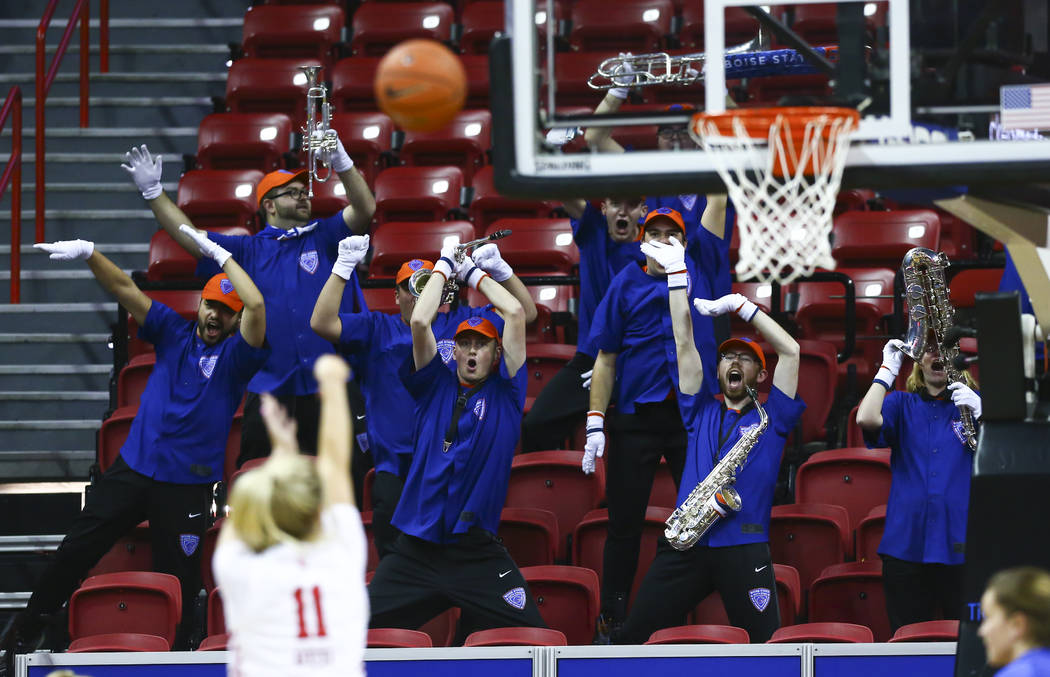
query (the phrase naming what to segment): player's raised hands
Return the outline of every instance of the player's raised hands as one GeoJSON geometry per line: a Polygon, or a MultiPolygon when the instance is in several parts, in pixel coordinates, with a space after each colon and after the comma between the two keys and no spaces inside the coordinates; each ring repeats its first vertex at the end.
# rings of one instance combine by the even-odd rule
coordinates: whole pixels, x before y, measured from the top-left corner
{"type": "Polygon", "coordinates": [[[975,418],[980,419],[982,412],[982,405],[980,396],[963,382],[956,382],[948,385],[953,403],[958,407],[967,407],[972,411],[975,418]]]}
{"type": "Polygon", "coordinates": [[[299,453],[299,446],[297,436],[297,425],[295,420],[289,416],[287,411],[274,396],[269,393],[262,393],[260,397],[260,413],[267,431],[271,446],[271,455],[275,456],[286,455],[294,455],[299,453]]]}
{"type": "Polygon", "coordinates": [[[34,244],[35,248],[42,250],[50,254],[49,258],[54,261],[62,261],[85,260],[91,256],[94,250],[94,243],[86,240],[78,239],[77,240],[59,241],[48,243],[40,243],[34,244]]]}
{"type": "Polygon", "coordinates": [[[759,308],[743,295],[738,293],[733,293],[714,300],[702,299],[698,298],[694,299],[694,306],[699,313],[706,316],[718,316],[732,312],[736,312],[744,320],[750,322],[759,308]]]}
{"type": "Polygon", "coordinates": [[[502,282],[508,279],[513,275],[513,271],[511,267],[502,257],[496,243],[488,243],[474,250],[471,256],[475,265],[483,271],[491,276],[496,282],[502,282]]]}
{"type": "Polygon", "coordinates": [[[162,159],[160,155],[151,155],[146,145],[142,144],[139,148],[133,147],[125,155],[125,164],[121,164],[122,168],[130,174],[135,184],[141,192],[144,199],[149,200],[157,198],[163,191],[161,184],[162,166],[162,159]]]}
{"type": "Polygon", "coordinates": [[[218,264],[221,269],[232,255],[232,254],[220,245],[210,240],[205,232],[196,229],[186,224],[181,224],[178,229],[192,239],[197,245],[202,255],[212,259],[218,264]]]}
{"type": "Polygon", "coordinates": [[[346,237],[339,242],[337,259],[333,267],[332,273],[347,281],[356,267],[366,256],[369,246],[370,237],[366,234],[346,237]]]}

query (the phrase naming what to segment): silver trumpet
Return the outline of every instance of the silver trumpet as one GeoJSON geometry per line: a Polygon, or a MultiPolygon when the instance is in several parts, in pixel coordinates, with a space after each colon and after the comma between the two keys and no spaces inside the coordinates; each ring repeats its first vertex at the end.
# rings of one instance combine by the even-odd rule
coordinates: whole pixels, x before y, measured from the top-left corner
{"type": "MultiPolygon", "coordinates": [[[[605,90],[617,87],[641,87],[659,85],[689,86],[703,81],[703,71],[706,58],[705,53],[701,52],[682,55],[673,55],[663,52],[634,55],[628,54],[606,59],[599,65],[597,71],[588,78],[588,86],[597,90],[605,90]],[[625,73],[628,68],[633,72],[625,73]]],[[[739,54],[767,50],[770,44],[768,34],[761,30],[755,38],[745,43],[728,48],[724,51],[725,55],[739,54]]]]}
{"type": "MultiPolygon", "coordinates": [[[[464,243],[455,246],[454,257],[456,263],[462,263],[471,250],[493,241],[512,235],[511,229],[503,229],[494,232],[487,236],[464,243]]],[[[429,280],[432,270],[422,268],[412,273],[409,279],[409,292],[418,299],[429,280]]],[[[450,304],[458,293],[459,287],[458,281],[454,275],[444,284],[442,304],[450,304]]]]}
{"type": "Polygon", "coordinates": [[[299,67],[306,74],[308,87],[307,94],[307,117],[303,132],[302,151],[307,154],[306,165],[309,177],[308,186],[308,195],[312,199],[314,195],[313,184],[315,180],[321,183],[327,182],[332,176],[331,155],[337,149],[338,137],[337,132],[331,128],[331,105],[327,100],[327,92],[324,84],[317,81],[321,66],[299,67]]]}

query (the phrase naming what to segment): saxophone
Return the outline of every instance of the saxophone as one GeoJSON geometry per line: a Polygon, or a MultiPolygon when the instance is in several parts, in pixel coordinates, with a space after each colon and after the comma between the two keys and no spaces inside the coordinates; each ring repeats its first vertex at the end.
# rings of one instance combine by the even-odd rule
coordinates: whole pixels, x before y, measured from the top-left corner
{"type": "MultiPolygon", "coordinates": [[[[962,382],[963,378],[955,367],[954,360],[959,352],[957,344],[946,346],[944,342],[947,333],[954,323],[954,309],[949,300],[949,290],[945,282],[945,271],[950,264],[945,254],[918,247],[907,251],[901,265],[909,311],[908,331],[902,351],[917,362],[921,361],[928,342],[931,329],[940,350],[948,382],[962,382]]],[[[976,450],[977,444],[976,430],[972,411],[966,407],[960,407],[960,417],[966,444],[972,450],[976,450]]]]}
{"type": "Polygon", "coordinates": [[[723,516],[740,510],[742,502],[738,493],[732,486],[736,480],[736,473],[745,463],[748,455],[767,426],[769,418],[760,403],[756,391],[747,385],[747,391],[760,416],[759,422],[745,429],[731,450],[722,458],[705,479],[696,486],[682,504],[676,508],[666,523],[665,536],[673,548],[682,551],[689,549],[723,516]]]}

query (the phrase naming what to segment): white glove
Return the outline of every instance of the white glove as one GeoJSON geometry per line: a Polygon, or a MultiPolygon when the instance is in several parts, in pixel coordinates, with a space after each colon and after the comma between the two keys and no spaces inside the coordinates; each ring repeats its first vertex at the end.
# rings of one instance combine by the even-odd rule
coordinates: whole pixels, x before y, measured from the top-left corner
{"type": "Polygon", "coordinates": [[[593,370],[592,369],[585,372],[580,375],[582,388],[588,390],[590,389],[591,385],[593,370]]]}
{"type": "Polygon", "coordinates": [[[34,244],[34,247],[44,251],[50,253],[50,259],[54,261],[62,261],[85,260],[90,257],[94,250],[94,242],[78,239],[76,240],[62,241],[58,241],[51,243],[42,243],[34,244]]]}
{"type": "Polygon", "coordinates": [[[905,345],[903,341],[898,339],[892,339],[886,343],[883,349],[883,357],[882,368],[886,368],[895,380],[900,371],[904,354],[902,350],[905,345]]]}
{"type": "Polygon", "coordinates": [[[333,266],[332,273],[348,281],[358,264],[364,259],[369,247],[369,234],[346,237],[339,242],[337,259],[333,266]]]}
{"type": "Polygon", "coordinates": [[[982,412],[982,405],[980,396],[964,383],[960,382],[956,382],[949,385],[948,388],[951,392],[951,397],[954,404],[958,407],[968,407],[972,412],[976,419],[980,419],[982,412]]]}
{"type": "Polygon", "coordinates": [[[634,83],[635,79],[633,75],[635,71],[627,59],[633,55],[629,52],[627,53],[619,53],[619,57],[624,60],[622,64],[618,66],[613,70],[614,76],[611,78],[616,87],[609,89],[609,94],[621,100],[627,100],[629,88],[634,83]]]}
{"type": "Polygon", "coordinates": [[[163,191],[161,184],[162,166],[162,159],[161,155],[152,156],[149,152],[147,147],[144,143],[140,148],[133,147],[129,152],[125,153],[125,160],[128,164],[121,164],[122,168],[129,173],[144,199],[149,200],[157,198],[163,191]]]}
{"type": "MultiPolygon", "coordinates": [[[[341,173],[350,170],[354,165],[353,160],[346,151],[336,132],[336,148],[331,152],[330,163],[333,170],[337,173],[341,173]]],[[[321,130],[315,130],[313,134],[315,138],[319,138],[323,136],[321,130]]]]}
{"type": "Polygon", "coordinates": [[[701,315],[710,316],[717,316],[732,312],[736,312],[741,319],[750,322],[759,308],[743,295],[738,293],[733,293],[714,300],[694,299],[694,306],[701,315]]]}
{"type": "Polygon", "coordinates": [[[503,282],[510,278],[513,274],[512,267],[502,259],[498,246],[494,243],[489,243],[475,249],[471,256],[475,265],[483,271],[487,273],[497,282],[503,282]]]}
{"type": "Polygon", "coordinates": [[[452,279],[458,267],[455,258],[455,249],[458,243],[451,243],[444,245],[440,251],[439,258],[434,267],[434,272],[440,273],[444,276],[446,280],[452,279]]]}
{"type": "Polygon", "coordinates": [[[584,130],[578,127],[570,127],[568,128],[553,128],[548,131],[546,135],[546,140],[551,146],[560,147],[565,145],[571,141],[584,130]]]}
{"type": "Polygon", "coordinates": [[[210,240],[206,234],[193,228],[186,224],[181,224],[178,229],[194,240],[200,250],[201,254],[214,260],[221,268],[232,255],[228,250],[210,240]]]}
{"type": "Polygon", "coordinates": [[[685,260],[685,248],[677,239],[671,238],[667,244],[658,241],[644,242],[640,246],[642,253],[651,258],[664,269],[667,275],[668,289],[686,289],[688,285],[688,275],[685,260]]]}
{"type": "Polygon", "coordinates": [[[601,412],[589,411],[587,418],[585,451],[581,466],[584,474],[592,474],[595,470],[596,458],[603,457],[606,440],[604,429],[604,416],[601,412]]]}

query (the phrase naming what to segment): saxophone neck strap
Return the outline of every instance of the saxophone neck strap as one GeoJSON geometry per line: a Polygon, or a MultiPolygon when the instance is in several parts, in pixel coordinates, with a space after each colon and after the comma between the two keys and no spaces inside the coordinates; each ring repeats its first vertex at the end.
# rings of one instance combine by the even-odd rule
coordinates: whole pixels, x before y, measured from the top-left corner
{"type": "Polygon", "coordinates": [[[718,444],[712,451],[712,459],[716,464],[721,454],[721,450],[731,435],[738,422],[750,411],[754,408],[754,402],[750,400],[739,412],[736,421],[723,432],[727,412],[729,409],[725,403],[722,403],[720,420],[718,434],[718,444]]]}

